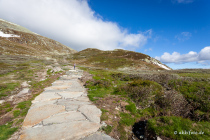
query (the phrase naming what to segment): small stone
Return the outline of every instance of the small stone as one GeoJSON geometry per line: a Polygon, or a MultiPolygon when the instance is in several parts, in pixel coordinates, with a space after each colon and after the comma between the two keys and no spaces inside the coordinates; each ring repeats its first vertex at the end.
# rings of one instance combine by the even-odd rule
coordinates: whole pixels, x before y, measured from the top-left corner
{"type": "Polygon", "coordinates": [[[20,97],[25,95],[29,93],[29,88],[25,88],[17,94],[16,97],[20,97]]]}
{"type": "Polygon", "coordinates": [[[0,104],[3,104],[5,101],[6,100],[0,100],[0,104]]]}

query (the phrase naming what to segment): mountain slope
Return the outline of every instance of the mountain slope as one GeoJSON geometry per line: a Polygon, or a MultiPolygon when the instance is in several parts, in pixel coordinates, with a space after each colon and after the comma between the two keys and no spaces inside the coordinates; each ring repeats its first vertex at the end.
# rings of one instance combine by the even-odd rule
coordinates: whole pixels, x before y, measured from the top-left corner
{"type": "Polygon", "coordinates": [[[25,28],[15,24],[8,22],[4,20],[0,19],[0,50],[1,54],[12,55],[29,55],[35,57],[51,57],[55,55],[65,55],[74,53],[78,51],[76,51],[54,40],[42,36],[32,32],[29,30],[25,28]]]}
{"type": "Polygon", "coordinates": [[[122,70],[128,69],[139,70],[170,70],[172,69],[163,64],[159,61],[145,54],[135,52],[131,51],[124,50],[118,49],[111,51],[104,51],[96,49],[89,48],[74,54],[73,57],[74,62],[81,65],[88,66],[96,67],[107,68],[122,70]]]}

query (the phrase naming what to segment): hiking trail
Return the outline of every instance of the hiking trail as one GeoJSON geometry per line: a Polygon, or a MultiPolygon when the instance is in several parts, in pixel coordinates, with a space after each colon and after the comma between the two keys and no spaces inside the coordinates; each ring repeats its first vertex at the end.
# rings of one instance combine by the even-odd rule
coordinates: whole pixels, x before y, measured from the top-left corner
{"type": "Polygon", "coordinates": [[[82,78],[83,70],[68,70],[66,74],[60,77],[60,79],[52,83],[52,86],[45,88],[44,92],[43,92],[34,99],[25,119],[22,126],[21,133],[19,140],[75,140],[79,139],[86,140],[115,140],[109,136],[98,131],[98,129],[102,126],[100,123],[101,110],[91,103],[91,102],[87,96],[87,93],[84,87],[80,83],[78,78],[82,78]]]}

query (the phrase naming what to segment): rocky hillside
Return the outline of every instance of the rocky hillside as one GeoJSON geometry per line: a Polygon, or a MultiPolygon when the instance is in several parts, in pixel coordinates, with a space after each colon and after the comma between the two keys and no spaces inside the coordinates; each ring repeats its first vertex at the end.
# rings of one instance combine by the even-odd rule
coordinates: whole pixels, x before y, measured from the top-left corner
{"type": "Polygon", "coordinates": [[[68,55],[76,52],[78,52],[54,40],[42,36],[32,32],[29,30],[25,28],[10,22],[0,19],[0,53],[4,55],[26,55],[35,57],[40,58],[51,58],[54,56],[64,55],[68,55]]]}
{"type": "Polygon", "coordinates": [[[104,51],[96,49],[88,48],[73,55],[73,61],[78,64],[81,65],[86,66],[103,68],[112,69],[123,70],[121,71],[132,70],[134,71],[139,70],[170,70],[172,69],[163,64],[159,61],[145,54],[136,52],[118,49],[111,51],[104,51]]]}

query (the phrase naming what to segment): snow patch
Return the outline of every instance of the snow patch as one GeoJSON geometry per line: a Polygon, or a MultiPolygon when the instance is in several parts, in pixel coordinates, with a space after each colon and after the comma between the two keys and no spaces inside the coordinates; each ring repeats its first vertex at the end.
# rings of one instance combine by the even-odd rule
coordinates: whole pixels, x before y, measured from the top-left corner
{"type": "Polygon", "coordinates": [[[159,62],[155,62],[153,63],[167,70],[172,70],[162,64],[157,63],[159,62]]]}
{"type": "Polygon", "coordinates": [[[6,34],[1,31],[0,32],[0,37],[21,37],[18,35],[10,34],[6,34]]]}

